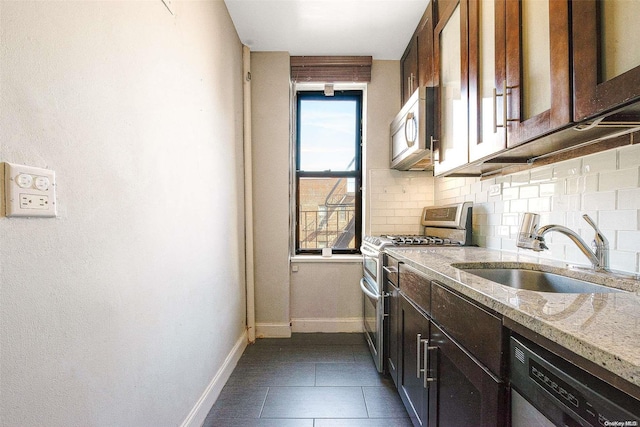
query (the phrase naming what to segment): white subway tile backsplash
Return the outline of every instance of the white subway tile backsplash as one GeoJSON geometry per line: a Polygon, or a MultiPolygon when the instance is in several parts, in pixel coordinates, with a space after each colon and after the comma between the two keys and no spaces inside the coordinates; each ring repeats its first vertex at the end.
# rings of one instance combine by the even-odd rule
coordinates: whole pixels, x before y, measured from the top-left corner
{"type": "Polygon", "coordinates": [[[629,272],[638,272],[637,256],[637,252],[631,252],[612,250],[614,251],[610,251],[610,265],[611,269],[629,272]]]}
{"type": "Polygon", "coordinates": [[[370,185],[379,184],[368,190],[371,216],[369,223],[371,229],[381,232],[420,232],[419,219],[422,206],[474,201],[474,214],[473,219],[474,243],[484,247],[521,252],[529,256],[536,256],[580,264],[589,265],[589,261],[570,239],[557,232],[552,232],[545,236],[550,249],[538,254],[531,251],[519,251],[514,244],[523,211],[540,213],[540,225],[555,224],[563,225],[579,233],[586,242],[591,242],[594,233],[581,216],[587,212],[598,224],[612,245],[611,260],[612,268],[627,271],[637,271],[640,266],[640,144],[638,144],[545,166],[514,174],[487,179],[469,178],[434,178],[420,172],[379,171],[370,175],[370,185]],[[490,185],[502,185],[502,195],[489,197],[490,185]]]}
{"type": "Polygon", "coordinates": [[[486,237],[485,242],[486,240],[486,247],[491,249],[495,249],[499,250],[502,249],[502,239],[498,237],[486,237]]]}
{"type": "Polygon", "coordinates": [[[552,197],[552,210],[555,211],[565,211],[563,212],[580,210],[582,203],[582,199],[581,195],[567,195],[565,196],[556,196],[552,197]]]}
{"type": "Polygon", "coordinates": [[[497,227],[496,228],[496,236],[506,238],[512,237],[510,235],[510,227],[508,226],[499,226],[497,227]]]}
{"type": "Polygon", "coordinates": [[[519,226],[520,224],[520,218],[521,216],[517,214],[506,214],[502,215],[502,224],[504,225],[515,226],[519,226]]]}
{"type": "Polygon", "coordinates": [[[451,198],[455,198],[459,196],[460,196],[460,188],[455,187],[457,188],[453,188],[446,190],[444,190],[440,192],[441,197],[446,198],[444,199],[451,198]]]}
{"type": "Polygon", "coordinates": [[[396,211],[393,209],[372,209],[371,213],[372,217],[391,217],[395,215],[396,211]]]}
{"type": "Polygon", "coordinates": [[[542,197],[538,198],[529,199],[528,208],[529,211],[537,213],[543,212],[547,212],[551,211],[551,197],[542,197]]]}
{"type": "Polygon", "coordinates": [[[598,174],[592,174],[590,175],[583,175],[570,177],[566,178],[565,190],[565,194],[580,194],[588,192],[598,192],[598,183],[599,178],[598,174]]]}
{"type": "Polygon", "coordinates": [[[616,205],[616,195],[615,191],[608,191],[606,192],[589,193],[583,195],[583,210],[605,210],[610,208],[616,205]]]}
{"type": "Polygon", "coordinates": [[[624,169],[632,167],[637,167],[640,163],[640,144],[636,144],[620,148],[618,153],[619,157],[619,168],[624,169]]]}
{"type": "Polygon", "coordinates": [[[524,186],[520,187],[520,198],[535,198],[539,196],[539,188],[538,184],[533,186],[524,186]]]}
{"type": "Polygon", "coordinates": [[[610,150],[591,155],[586,156],[582,158],[582,174],[588,174],[596,172],[613,171],[617,169],[617,150],[610,150]]]}
{"type": "Polygon", "coordinates": [[[529,171],[525,171],[527,172],[523,172],[517,173],[512,175],[511,180],[511,186],[517,186],[529,184],[530,180],[530,175],[529,171]]]}
{"type": "Polygon", "coordinates": [[[598,227],[603,230],[613,230],[638,231],[638,210],[613,210],[611,211],[599,211],[598,216],[598,227]]]}
{"type": "Polygon", "coordinates": [[[617,208],[620,209],[640,209],[640,188],[636,188],[634,189],[625,189],[617,191],[617,201],[618,199],[617,208]]]}
{"type": "Polygon", "coordinates": [[[493,212],[498,213],[504,213],[509,211],[510,207],[510,202],[508,201],[501,201],[499,200],[492,203],[487,203],[487,209],[491,209],[491,205],[493,208],[493,212]]]}
{"type": "Polygon", "coordinates": [[[549,183],[543,183],[539,184],[539,194],[541,197],[548,196],[560,195],[563,189],[561,183],[557,182],[553,182],[549,183]]]}
{"type": "Polygon", "coordinates": [[[617,231],[617,243],[616,250],[627,251],[640,252],[640,231],[617,231]]]}
{"type": "Polygon", "coordinates": [[[513,200],[510,202],[511,212],[516,212],[521,213],[530,211],[529,210],[528,205],[528,201],[525,199],[519,199],[517,200],[513,200]]]}
{"type": "Polygon", "coordinates": [[[600,173],[599,182],[599,191],[608,191],[625,188],[637,188],[638,186],[639,173],[638,166],[632,168],[615,171],[605,172],[600,173]]]}
{"type": "Polygon", "coordinates": [[[514,239],[507,239],[503,238],[501,244],[501,249],[507,251],[514,252],[518,249],[516,245],[516,240],[514,239]]]}
{"type": "Polygon", "coordinates": [[[553,178],[563,178],[580,174],[581,170],[582,160],[580,159],[574,159],[558,163],[553,167],[553,178]]]}
{"type": "Polygon", "coordinates": [[[553,178],[553,168],[550,166],[543,167],[537,168],[530,171],[530,183],[537,183],[549,181],[553,178]]]}
{"type": "Polygon", "coordinates": [[[520,191],[520,187],[514,187],[512,188],[504,188],[502,194],[502,199],[505,200],[514,200],[519,198],[520,191]]]}
{"type": "Polygon", "coordinates": [[[369,170],[369,185],[367,189],[369,200],[369,215],[367,219],[367,233],[375,235],[393,233],[416,234],[421,233],[420,217],[424,206],[430,206],[435,204],[434,186],[435,182],[434,178],[422,172],[403,172],[385,169],[369,170]]]}
{"type": "Polygon", "coordinates": [[[479,193],[475,193],[475,198],[473,193],[469,195],[473,198],[469,201],[473,201],[476,204],[488,203],[488,193],[486,192],[477,192],[479,193]]]}
{"type": "Polygon", "coordinates": [[[567,212],[559,211],[553,210],[555,211],[550,212],[549,215],[548,223],[559,224],[566,224],[566,220],[567,212]]]}
{"type": "Polygon", "coordinates": [[[490,214],[486,216],[488,220],[487,224],[491,226],[498,226],[502,224],[502,215],[498,214],[490,214]]]}

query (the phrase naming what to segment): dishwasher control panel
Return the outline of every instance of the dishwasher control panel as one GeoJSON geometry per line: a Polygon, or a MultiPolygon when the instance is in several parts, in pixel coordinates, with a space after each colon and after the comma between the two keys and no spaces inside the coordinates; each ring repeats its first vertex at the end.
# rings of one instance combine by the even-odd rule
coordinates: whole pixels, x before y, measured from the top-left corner
{"type": "MultiPolygon", "coordinates": [[[[510,343],[510,377],[512,389],[519,393],[536,412],[542,415],[555,425],[578,426],[640,426],[640,401],[625,393],[558,356],[532,342],[520,337],[512,337],[510,343]]],[[[534,411],[526,410],[512,415],[513,425],[534,421],[521,418],[534,411]]]]}

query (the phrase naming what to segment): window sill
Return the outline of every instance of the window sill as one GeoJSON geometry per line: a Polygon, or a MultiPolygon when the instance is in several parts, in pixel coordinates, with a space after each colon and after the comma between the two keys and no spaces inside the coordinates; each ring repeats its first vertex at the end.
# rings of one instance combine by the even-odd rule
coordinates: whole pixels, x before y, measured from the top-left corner
{"type": "Polygon", "coordinates": [[[341,254],[337,255],[333,255],[329,257],[324,257],[320,255],[296,255],[290,257],[290,262],[293,263],[358,263],[358,264],[362,263],[362,255],[358,254],[341,254]]]}

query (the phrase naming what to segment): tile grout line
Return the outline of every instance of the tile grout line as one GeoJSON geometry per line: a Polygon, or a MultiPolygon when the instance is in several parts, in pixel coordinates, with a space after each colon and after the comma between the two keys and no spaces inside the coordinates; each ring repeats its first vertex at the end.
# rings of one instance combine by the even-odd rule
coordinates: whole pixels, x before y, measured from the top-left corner
{"type": "Polygon", "coordinates": [[[261,406],[258,418],[259,420],[262,416],[263,411],[266,404],[266,401],[271,388],[270,386],[267,386],[267,392],[261,406]]]}
{"type": "Polygon", "coordinates": [[[365,396],[364,387],[365,386],[361,386],[361,391],[365,408],[367,412],[367,418],[371,418],[369,410],[365,396]]]}

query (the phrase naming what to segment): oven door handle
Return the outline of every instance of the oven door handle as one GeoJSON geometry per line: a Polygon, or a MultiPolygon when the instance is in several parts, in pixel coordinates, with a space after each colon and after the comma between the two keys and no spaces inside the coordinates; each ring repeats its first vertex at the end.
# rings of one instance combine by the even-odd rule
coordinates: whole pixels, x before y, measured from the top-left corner
{"type": "Polygon", "coordinates": [[[360,281],[360,286],[362,291],[370,298],[376,301],[378,301],[380,297],[380,296],[375,294],[369,290],[365,282],[367,280],[363,277],[360,281]]]}
{"type": "Polygon", "coordinates": [[[363,246],[361,246],[360,250],[363,255],[377,258],[379,253],[376,251],[375,251],[363,246]]]}

